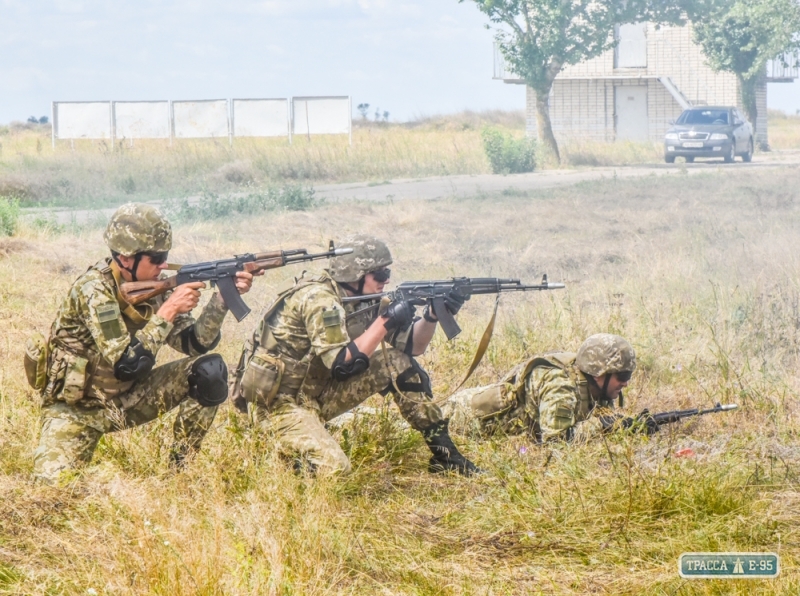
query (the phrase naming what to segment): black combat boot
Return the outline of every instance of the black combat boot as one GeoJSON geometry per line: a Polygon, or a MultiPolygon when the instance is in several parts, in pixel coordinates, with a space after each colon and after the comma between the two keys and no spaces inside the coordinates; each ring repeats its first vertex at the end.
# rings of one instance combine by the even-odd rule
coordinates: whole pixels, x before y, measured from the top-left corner
{"type": "Polygon", "coordinates": [[[470,476],[484,472],[476,466],[459,452],[449,435],[448,428],[449,421],[443,421],[421,431],[426,443],[433,454],[429,462],[429,473],[439,473],[449,471],[455,471],[464,476],[470,476]]]}

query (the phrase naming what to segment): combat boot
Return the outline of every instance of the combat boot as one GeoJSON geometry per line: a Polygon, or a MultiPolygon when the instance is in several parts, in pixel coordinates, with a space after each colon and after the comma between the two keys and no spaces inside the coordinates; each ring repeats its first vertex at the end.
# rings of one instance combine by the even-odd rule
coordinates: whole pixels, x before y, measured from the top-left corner
{"type": "Polygon", "coordinates": [[[433,454],[429,462],[429,473],[440,473],[450,471],[455,471],[464,476],[470,476],[483,473],[481,469],[476,466],[459,452],[449,435],[448,427],[449,421],[445,420],[421,431],[426,443],[433,454]]]}

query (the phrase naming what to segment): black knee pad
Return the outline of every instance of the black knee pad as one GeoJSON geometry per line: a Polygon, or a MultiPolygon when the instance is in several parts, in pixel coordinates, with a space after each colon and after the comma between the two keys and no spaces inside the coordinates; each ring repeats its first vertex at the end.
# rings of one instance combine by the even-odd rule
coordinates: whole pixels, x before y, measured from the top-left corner
{"type": "Polygon", "coordinates": [[[216,353],[199,357],[193,364],[188,378],[189,384],[189,395],[204,407],[210,407],[217,406],[225,402],[228,396],[228,373],[226,365],[222,357],[216,353]]]}
{"type": "Polygon", "coordinates": [[[416,360],[411,358],[411,367],[407,369],[398,375],[396,380],[397,388],[401,391],[422,393],[429,397],[433,397],[432,387],[429,375],[416,360]],[[412,376],[418,376],[421,382],[411,382],[412,376]]]}

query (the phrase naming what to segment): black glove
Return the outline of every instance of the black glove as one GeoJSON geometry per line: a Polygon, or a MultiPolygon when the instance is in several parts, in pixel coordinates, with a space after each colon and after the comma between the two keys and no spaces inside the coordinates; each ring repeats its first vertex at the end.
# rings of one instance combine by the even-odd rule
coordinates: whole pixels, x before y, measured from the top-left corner
{"type": "Polygon", "coordinates": [[[622,429],[627,430],[632,428],[634,432],[643,433],[649,436],[654,434],[660,430],[660,427],[653,417],[649,414],[649,410],[645,409],[637,417],[624,417],[620,415],[607,415],[598,417],[601,423],[603,432],[609,432],[616,429],[622,429]]]}
{"type": "Polygon", "coordinates": [[[448,429],[449,421],[443,421],[421,431],[426,443],[433,454],[429,461],[429,473],[440,473],[448,471],[455,471],[464,476],[470,476],[483,473],[483,471],[460,453],[452,441],[448,429]]]}
{"type": "Polygon", "coordinates": [[[385,320],[384,325],[386,329],[390,331],[396,329],[404,329],[411,325],[414,319],[415,313],[415,307],[408,301],[397,300],[389,304],[385,311],[381,315],[385,320]]]}

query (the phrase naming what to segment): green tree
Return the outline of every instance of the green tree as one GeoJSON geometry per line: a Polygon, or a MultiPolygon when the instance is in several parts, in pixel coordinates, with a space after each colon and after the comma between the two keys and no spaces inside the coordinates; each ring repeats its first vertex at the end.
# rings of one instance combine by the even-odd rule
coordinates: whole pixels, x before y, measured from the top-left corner
{"type": "Polygon", "coordinates": [[[741,102],[749,120],[755,128],[757,120],[756,87],[765,75],[766,63],[772,59],[778,59],[780,55],[800,49],[800,4],[795,0],[738,0],[733,3],[719,8],[709,17],[694,23],[694,39],[702,47],[708,63],[714,70],[735,73],[739,83],[741,102]]]}
{"type": "Polygon", "coordinates": [[[560,156],[550,119],[548,101],[554,80],[564,67],[595,57],[612,48],[616,43],[613,33],[615,24],[649,21],[661,24],[685,24],[687,18],[708,10],[716,2],[725,0],[471,0],[498,28],[495,38],[508,65],[535,93],[539,138],[559,162],[560,156]]]}

